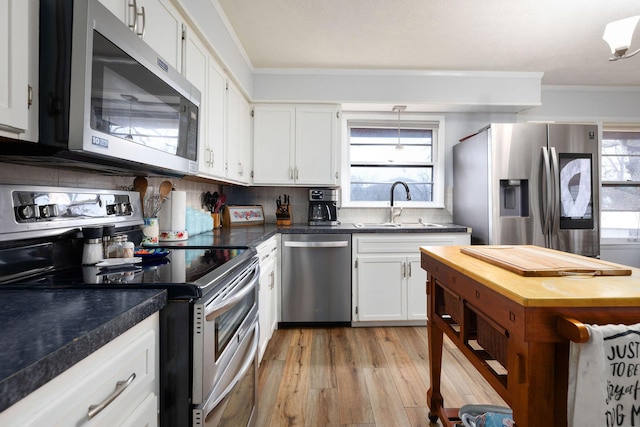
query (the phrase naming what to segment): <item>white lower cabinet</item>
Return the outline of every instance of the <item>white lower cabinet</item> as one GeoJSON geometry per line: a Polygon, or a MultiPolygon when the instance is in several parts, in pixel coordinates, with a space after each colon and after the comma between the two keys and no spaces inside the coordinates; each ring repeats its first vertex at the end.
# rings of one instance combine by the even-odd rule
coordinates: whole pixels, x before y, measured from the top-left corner
{"type": "Polygon", "coordinates": [[[258,255],[260,259],[259,322],[260,328],[259,351],[259,360],[262,360],[263,355],[269,341],[273,333],[277,329],[278,313],[278,297],[279,293],[278,278],[278,260],[277,251],[279,246],[278,241],[278,237],[274,236],[257,247],[258,255]]]}
{"type": "Polygon", "coordinates": [[[375,234],[354,234],[352,241],[353,252],[352,303],[352,322],[354,326],[370,324],[423,324],[426,319],[426,273],[420,266],[420,246],[458,245],[470,245],[470,235],[466,233],[377,233],[375,234]]]}
{"type": "Polygon", "coordinates": [[[155,313],[41,387],[0,414],[0,425],[5,427],[50,426],[158,426],[158,395],[159,391],[158,370],[158,348],[159,314],[155,313]]]}

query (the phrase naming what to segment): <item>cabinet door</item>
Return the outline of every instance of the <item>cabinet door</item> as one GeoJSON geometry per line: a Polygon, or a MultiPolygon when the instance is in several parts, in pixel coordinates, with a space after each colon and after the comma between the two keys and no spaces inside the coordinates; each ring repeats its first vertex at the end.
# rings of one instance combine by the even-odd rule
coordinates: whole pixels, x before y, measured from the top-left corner
{"type": "Polygon", "coordinates": [[[207,127],[206,134],[204,138],[206,146],[208,150],[206,162],[207,162],[207,174],[217,177],[225,177],[225,149],[226,145],[225,140],[225,109],[226,95],[225,97],[226,79],[224,73],[218,66],[213,58],[209,56],[209,64],[207,76],[207,93],[206,97],[207,109],[207,127]]]}
{"type": "Polygon", "coordinates": [[[248,183],[251,178],[250,149],[249,145],[250,143],[250,107],[248,103],[237,87],[228,81],[227,98],[227,116],[226,177],[231,180],[243,183],[248,183]]]}
{"type": "Polygon", "coordinates": [[[250,184],[253,181],[251,175],[253,166],[252,163],[252,151],[251,128],[252,124],[251,115],[251,106],[244,96],[240,95],[238,105],[238,150],[237,155],[239,170],[239,180],[244,183],[250,184]]]}
{"type": "Polygon", "coordinates": [[[133,11],[131,13],[127,13],[128,11],[128,0],[99,0],[99,2],[109,9],[114,15],[124,23],[128,25],[130,22],[133,23],[134,16],[133,11]]]}
{"type": "Polygon", "coordinates": [[[254,162],[253,166],[254,174],[253,180],[254,184],[270,184],[275,185],[292,184],[294,180],[294,170],[293,151],[295,135],[295,108],[291,106],[254,106],[254,162]]]}
{"type": "Polygon", "coordinates": [[[407,273],[406,271],[408,303],[407,304],[407,316],[408,320],[419,320],[427,318],[426,313],[426,283],[427,275],[426,271],[421,268],[420,255],[407,257],[407,273]]]}
{"type": "MultiPolygon", "coordinates": [[[[23,133],[28,127],[28,79],[29,63],[28,59],[29,33],[28,10],[29,2],[22,0],[0,0],[0,129],[12,133],[23,133]]],[[[38,34],[33,30],[30,34],[38,34]]]]}
{"type": "Polygon", "coordinates": [[[142,33],[143,40],[150,46],[166,61],[177,70],[181,70],[182,40],[182,25],[183,21],[178,13],[168,0],[137,0],[138,8],[136,19],[138,34],[142,33]]]}
{"type": "Polygon", "coordinates": [[[357,315],[358,321],[393,321],[406,319],[406,288],[403,278],[403,268],[405,268],[405,257],[391,256],[359,256],[356,275],[357,279],[357,305],[358,311],[357,315]]]}
{"type": "Polygon", "coordinates": [[[336,171],[337,149],[337,107],[331,106],[305,106],[296,108],[296,126],[295,139],[296,143],[295,160],[295,179],[297,184],[306,185],[332,185],[337,182],[336,171]]]}
{"type": "Polygon", "coordinates": [[[273,292],[272,283],[273,283],[274,265],[274,259],[269,259],[263,263],[261,261],[259,300],[259,323],[260,327],[259,350],[259,359],[261,360],[267,345],[271,337],[271,319],[272,315],[271,296],[273,292]]]}
{"type": "Polygon", "coordinates": [[[207,139],[209,122],[208,90],[208,54],[207,50],[201,41],[189,30],[185,44],[184,67],[184,76],[202,93],[199,114],[199,123],[198,136],[199,148],[198,159],[200,171],[208,171],[209,148],[207,139]]]}

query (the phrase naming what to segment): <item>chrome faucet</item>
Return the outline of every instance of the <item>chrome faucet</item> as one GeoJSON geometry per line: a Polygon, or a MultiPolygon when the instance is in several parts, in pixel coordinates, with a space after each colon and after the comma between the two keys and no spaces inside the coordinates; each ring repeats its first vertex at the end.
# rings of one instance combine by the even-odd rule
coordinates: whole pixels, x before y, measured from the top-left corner
{"type": "Polygon", "coordinates": [[[394,212],[394,192],[395,188],[398,184],[402,184],[406,191],[406,199],[411,200],[410,190],[408,186],[405,182],[401,181],[397,181],[392,184],[390,191],[390,222],[393,223],[395,217],[400,216],[402,212],[402,207],[400,207],[400,211],[397,213],[394,212]]]}

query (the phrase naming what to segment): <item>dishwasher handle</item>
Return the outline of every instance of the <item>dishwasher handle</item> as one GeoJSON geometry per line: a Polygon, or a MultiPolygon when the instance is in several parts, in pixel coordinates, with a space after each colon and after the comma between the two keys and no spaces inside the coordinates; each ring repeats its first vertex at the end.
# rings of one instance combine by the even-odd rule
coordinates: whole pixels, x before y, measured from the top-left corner
{"type": "Polygon", "coordinates": [[[285,247],[310,248],[326,248],[349,247],[349,241],[314,241],[310,242],[298,241],[285,241],[284,244],[285,247]]]}

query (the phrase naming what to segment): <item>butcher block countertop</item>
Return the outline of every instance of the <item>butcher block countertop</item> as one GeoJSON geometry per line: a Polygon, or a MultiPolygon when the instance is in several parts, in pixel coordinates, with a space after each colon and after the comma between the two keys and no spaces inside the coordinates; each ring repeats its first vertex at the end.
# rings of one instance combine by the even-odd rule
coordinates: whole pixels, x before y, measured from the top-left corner
{"type": "MultiPolygon", "coordinates": [[[[543,258],[548,257],[547,262],[542,262],[540,266],[541,275],[530,275],[536,272],[536,265],[529,259],[522,263],[528,269],[533,268],[533,273],[524,274],[490,259],[481,259],[483,250],[473,256],[462,252],[468,249],[492,248],[490,246],[423,246],[420,251],[457,271],[477,281],[513,301],[525,307],[603,307],[640,306],[640,269],[620,265],[555,250],[533,247],[543,258]],[[558,269],[564,269],[567,263],[574,262],[579,265],[600,266],[604,269],[610,269],[607,275],[599,274],[583,274],[557,275],[549,271],[550,265],[549,259],[564,260],[558,265],[558,269]]],[[[525,250],[532,247],[524,246],[513,246],[525,250]]]]}

